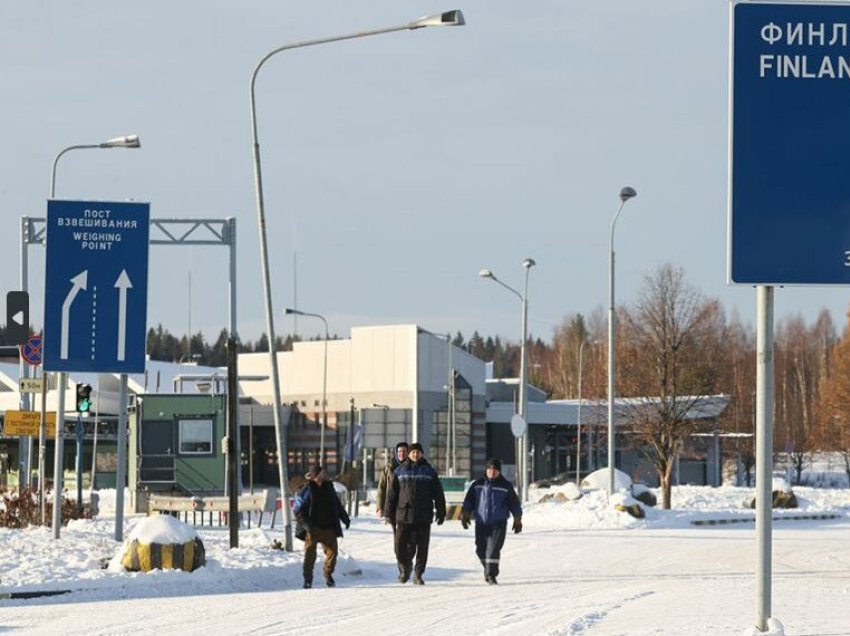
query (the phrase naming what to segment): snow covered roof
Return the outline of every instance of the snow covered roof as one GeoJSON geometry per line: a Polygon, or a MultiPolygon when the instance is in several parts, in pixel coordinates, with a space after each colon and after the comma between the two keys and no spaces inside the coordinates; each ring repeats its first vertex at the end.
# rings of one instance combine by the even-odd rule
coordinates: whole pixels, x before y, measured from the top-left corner
{"type": "MultiPolygon", "coordinates": [[[[581,404],[581,424],[607,423],[607,401],[596,399],[580,400],[550,400],[542,403],[528,402],[528,420],[530,425],[577,425],[579,416],[579,404],[581,404]]],[[[727,394],[697,397],[683,397],[678,400],[681,405],[690,405],[685,415],[685,419],[712,419],[720,416],[728,404],[730,398],[727,394]]],[[[515,405],[511,402],[491,402],[487,408],[487,423],[508,423],[515,412],[515,405]]],[[[657,398],[617,398],[615,405],[616,418],[618,425],[622,423],[630,407],[638,408],[659,403],[657,398]]]]}

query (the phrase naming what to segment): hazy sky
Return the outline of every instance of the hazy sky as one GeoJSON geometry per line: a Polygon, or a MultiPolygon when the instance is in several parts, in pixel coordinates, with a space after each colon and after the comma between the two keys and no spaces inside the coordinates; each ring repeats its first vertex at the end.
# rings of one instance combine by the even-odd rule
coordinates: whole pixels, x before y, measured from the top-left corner
{"type": "MultiPolygon", "coordinates": [[[[9,0],[0,4],[0,107],[0,201],[5,227],[0,237],[0,281],[6,290],[19,289],[19,218],[45,215],[51,163],[61,148],[131,133],[142,136],[140,150],[88,150],[65,154],[58,167],[58,198],[150,201],[152,217],[237,217],[239,332],[254,340],[264,328],[257,225],[253,191],[248,85],[252,68],[266,52],[289,42],[405,23],[422,15],[460,7],[468,19],[466,27],[409,31],[281,53],[264,66],[256,85],[277,332],[285,335],[293,325],[280,314],[293,300],[293,247],[297,249],[298,307],[328,316],[331,331],[345,336],[352,325],[414,322],[434,331],[480,332],[518,339],[520,311],[518,299],[476,274],[485,266],[520,290],[525,256],[539,264],[531,271],[529,330],[547,340],[565,315],[607,306],[608,237],[621,186],[632,185],[639,196],[628,204],[617,226],[617,301],[631,303],[645,276],[667,261],[685,268],[688,281],[753,323],[756,292],[726,284],[726,210],[728,3],[724,0],[466,1],[454,6],[416,0],[324,1],[218,0],[123,2],[104,0],[9,0]]],[[[148,324],[186,333],[191,305],[191,327],[213,337],[227,324],[226,249],[151,247],[148,324]]],[[[776,291],[777,317],[799,312],[811,321],[824,306],[843,329],[849,291],[839,288],[789,288],[776,291]]],[[[44,249],[31,248],[32,321],[41,326],[44,249]]],[[[299,331],[313,335],[321,324],[300,320],[299,331]]]]}

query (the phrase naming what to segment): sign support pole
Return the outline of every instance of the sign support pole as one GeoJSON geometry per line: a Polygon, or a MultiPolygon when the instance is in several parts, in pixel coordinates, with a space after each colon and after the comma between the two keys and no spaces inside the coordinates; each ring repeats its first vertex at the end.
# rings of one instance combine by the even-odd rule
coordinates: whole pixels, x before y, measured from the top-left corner
{"type": "Polygon", "coordinates": [[[42,380],[40,414],[39,439],[38,472],[38,485],[41,525],[46,525],[46,498],[45,488],[46,466],[46,455],[47,451],[46,446],[46,393],[49,376],[42,369],[41,376],[42,380]]]}
{"type": "Polygon", "coordinates": [[[119,400],[119,418],[117,436],[117,451],[118,457],[116,471],[116,494],[114,539],[119,542],[123,540],[124,493],[126,480],[127,464],[127,457],[128,393],[128,376],[125,372],[120,375],[119,400]]]}
{"type": "Polygon", "coordinates": [[[53,514],[53,539],[60,539],[63,481],[63,477],[65,410],[65,388],[67,384],[67,373],[61,371],[58,375],[58,384],[57,388],[58,396],[55,440],[54,471],[53,514]]]}
{"type": "Polygon", "coordinates": [[[773,330],[774,308],[774,288],[770,286],[757,286],[757,362],[756,385],[756,525],[757,556],[756,563],[756,627],[762,631],[767,631],[767,622],[771,615],[772,537],[772,475],[773,433],[772,429],[774,390],[774,335],[773,330]]]}

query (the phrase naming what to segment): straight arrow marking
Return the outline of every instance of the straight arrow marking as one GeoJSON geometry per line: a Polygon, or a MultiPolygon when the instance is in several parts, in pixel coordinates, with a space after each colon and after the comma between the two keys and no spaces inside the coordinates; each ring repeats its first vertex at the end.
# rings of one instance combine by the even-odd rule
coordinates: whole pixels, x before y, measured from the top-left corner
{"type": "Polygon", "coordinates": [[[87,270],[84,270],[76,276],[70,279],[72,286],[62,305],[61,318],[60,358],[64,360],[68,359],[69,317],[70,307],[74,300],[80,289],[86,290],[87,286],[87,270]]]}
{"type": "Polygon", "coordinates": [[[118,333],[117,352],[117,361],[125,361],[126,337],[126,312],[127,290],[133,286],[125,270],[122,270],[114,286],[119,289],[118,333]]]}

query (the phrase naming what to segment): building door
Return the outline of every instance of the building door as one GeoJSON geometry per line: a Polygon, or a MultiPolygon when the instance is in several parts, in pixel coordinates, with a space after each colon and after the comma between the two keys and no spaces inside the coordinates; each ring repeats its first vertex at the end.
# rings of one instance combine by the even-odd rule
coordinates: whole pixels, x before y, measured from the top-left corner
{"type": "Polygon", "coordinates": [[[143,421],[140,428],[139,471],[139,482],[154,483],[174,483],[176,454],[175,432],[174,421],[143,421]]]}

